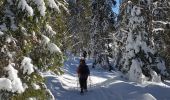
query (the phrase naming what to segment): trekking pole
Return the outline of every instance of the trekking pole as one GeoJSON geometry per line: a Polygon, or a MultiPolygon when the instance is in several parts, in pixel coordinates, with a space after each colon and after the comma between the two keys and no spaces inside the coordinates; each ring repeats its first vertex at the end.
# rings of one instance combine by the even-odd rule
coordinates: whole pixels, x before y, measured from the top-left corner
{"type": "Polygon", "coordinates": [[[77,81],[76,79],[77,83],[77,88],[76,86],[77,89],[75,90],[78,90],[79,83],[79,79],[77,74],[77,81]]]}
{"type": "Polygon", "coordinates": [[[91,89],[92,83],[91,78],[89,74],[89,79],[90,87],[91,89]]]}

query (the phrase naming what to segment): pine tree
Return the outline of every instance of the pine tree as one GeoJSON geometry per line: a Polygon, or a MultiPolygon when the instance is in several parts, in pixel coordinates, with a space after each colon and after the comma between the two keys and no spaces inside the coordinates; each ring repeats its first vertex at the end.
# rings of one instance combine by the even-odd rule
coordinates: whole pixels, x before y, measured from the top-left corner
{"type": "MultiPolygon", "coordinates": [[[[112,43],[112,39],[109,38],[109,36],[111,36],[114,29],[114,25],[115,15],[113,11],[112,12],[112,8],[115,4],[115,1],[113,0],[93,0],[92,3],[92,21],[91,38],[92,46],[91,46],[93,49],[93,55],[95,59],[94,65],[95,65],[99,64],[100,66],[105,67],[109,66],[109,62],[108,57],[110,51],[108,50],[111,49],[108,44],[112,43]]],[[[111,71],[111,67],[110,65],[110,69],[111,71]]]]}
{"type": "Polygon", "coordinates": [[[72,36],[68,39],[70,40],[69,44],[70,42],[70,48],[69,48],[74,54],[78,54],[82,53],[83,50],[87,50],[88,46],[89,48],[90,39],[89,41],[90,35],[89,37],[90,30],[89,32],[90,26],[90,20],[91,22],[90,18],[91,14],[90,7],[90,0],[79,0],[75,1],[73,0],[69,0],[69,5],[68,7],[70,12],[70,16],[68,16],[68,24],[67,22],[68,29],[68,33],[70,33],[69,37],[70,36],[72,36]]]}
{"type": "MultiPolygon", "coordinates": [[[[169,24],[170,26],[170,12],[169,14],[170,8],[170,2],[167,1],[169,0],[154,0],[152,3],[152,11],[151,9],[152,13],[151,21],[152,33],[152,39],[154,43],[154,45],[157,51],[157,55],[161,56],[157,59],[160,60],[161,60],[162,64],[159,65],[162,66],[166,66],[169,70],[170,62],[169,64],[170,59],[170,55],[169,50],[170,46],[169,42],[170,44],[169,38],[170,40],[170,34],[169,36],[170,31],[169,28],[170,30],[169,24]]],[[[159,73],[163,74],[164,70],[164,69],[162,70],[159,68],[157,69],[159,73]]],[[[164,74],[165,78],[166,77],[168,76],[164,74]]]]}
{"type": "Polygon", "coordinates": [[[32,97],[38,99],[55,99],[50,94],[49,90],[45,86],[43,78],[39,72],[43,70],[52,70],[59,74],[59,66],[61,66],[63,62],[63,58],[62,53],[58,46],[57,46],[55,42],[56,37],[56,32],[52,30],[51,24],[49,20],[51,13],[56,14],[60,13],[59,7],[66,8],[61,2],[63,1],[45,0],[4,0],[4,2],[1,2],[0,27],[0,49],[1,47],[0,56],[1,54],[0,61],[1,65],[0,66],[0,84],[2,84],[0,95],[2,99],[10,98],[11,99],[23,100],[32,97]],[[4,87],[3,84],[7,84],[4,87]]]}
{"type": "Polygon", "coordinates": [[[117,18],[117,22],[116,31],[113,38],[114,38],[114,50],[113,52],[115,61],[115,65],[118,70],[122,70],[120,69],[124,66],[122,66],[123,61],[122,57],[123,59],[123,53],[125,50],[125,45],[126,45],[125,43],[127,39],[128,34],[127,36],[129,30],[128,29],[127,24],[128,26],[128,18],[132,15],[128,12],[130,12],[131,4],[126,2],[128,1],[126,0],[122,0],[124,1],[119,3],[121,3],[120,7],[120,11],[118,16],[117,18]]]}
{"type": "Polygon", "coordinates": [[[123,36],[122,40],[125,41],[127,41],[122,44],[122,55],[123,59],[118,63],[124,63],[120,66],[120,70],[125,73],[128,73],[129,79],[133,81],[142,82],[146,79],[145,77],[153,81],[160,81],[160,76],[156,75],[159,74],[161,74],[156,70],[158,69],[162,70],[162,74],[160,75],[167,74],[166,71],[165,66],[160,66],[161,63],[161,65],[163,64],[162,60],[158,59],[160,58],[157,54],[157,52],[151,38],[152,38],[151,32],[152,34],[152,29],[150,26],[151,21],[150,16],[152,16],[151,9],[151,7],[152,3],[148,1],[144,0],[139,0],[137,1],[134,0],[130,1],[125,1],[123,2],[121,7],[122,7],[121,13],[124,13],[124,16],[121,17],[121,22],[126,24],[123,27],[123,29],[120,25],[120,30],[121,30],[119,35],[123,36]],[[156,71],[157,73],[154,72],[156,71]]]}

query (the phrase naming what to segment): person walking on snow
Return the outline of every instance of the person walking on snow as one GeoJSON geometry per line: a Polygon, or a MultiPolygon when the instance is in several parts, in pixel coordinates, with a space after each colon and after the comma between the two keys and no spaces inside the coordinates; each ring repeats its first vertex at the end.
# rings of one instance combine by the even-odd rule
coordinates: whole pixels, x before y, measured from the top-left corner
{"type": "Polygon", "coordinates": [[[82,92],[87,91],[87,79],[90,74],[90,71],[87,65],[86,64],[84,59],[80,59],[80,64],[77,69],[78,79],[79,77],[79,82],[81,90],[80,94],[81,93],[84,93],[82,92]]]}
{"type": "Polygon", "coordinates": [[[87,53],[84,49],[83,53],[83,57],[86,58],[87,57],[87,53]]]}

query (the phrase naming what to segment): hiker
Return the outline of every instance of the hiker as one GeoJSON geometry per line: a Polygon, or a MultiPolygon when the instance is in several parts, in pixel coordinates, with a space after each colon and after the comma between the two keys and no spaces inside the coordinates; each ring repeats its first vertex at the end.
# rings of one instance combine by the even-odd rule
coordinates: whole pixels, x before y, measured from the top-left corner
{"type": "Polygon", "coordinates": [[[89,68],[88,67],[85,62],[85,59],[80,59],[80,64],[77,70],[78,78],[79,78],[79,82],[81,90],[80,94],[81,93],[84,93],[82,92],[87,91],[87,79],[90,74],[89,68]]]}
{"type": "Polygon", "coordinates": [[[87,57],[87,53],[84,49],[83,53],[83,57],[86,58],[87,57]]]}

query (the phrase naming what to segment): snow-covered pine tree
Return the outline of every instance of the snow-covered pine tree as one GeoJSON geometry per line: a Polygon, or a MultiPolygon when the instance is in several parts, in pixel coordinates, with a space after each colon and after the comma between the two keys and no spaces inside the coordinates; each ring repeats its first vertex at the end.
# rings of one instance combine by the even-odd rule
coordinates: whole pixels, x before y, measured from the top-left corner
{"type": "MultiPolygon", "coordinates": [[[[108,68],[109,64],[109,59],[108,61],[109,53],[111,52],[109,43],[112,43],[112,39],[110,39],[110,36],[112,36],[112,33],[114,29],[114,25],[115,15],[112,9],[112,7],[117,3],[113,0],[93,0],[92,3],[92,19],[91,40],[92,46],[91,46],[93,49],[92,53],[94,57],[95,61],[93,66],[99,65],[100,66],[108,68]]],[[[111,65],[110,68],[111,70],[111,65]]]]}
{"type": "Polygon", "coordinates": [[[39,72],[41,70],[45,70],[52,69],[54,72],[59,73],[59,66],[61,66],[63,59],[62,53],[59,48],[54,42],[55,38],[56,32],[52,30],[49,21],[50,14],[54,11],[57,12],[52,14],[58,14],[60,11],[59,7],[66,8],[60,1],[54,0],[5,0],[2,2],[1,0],[0,24],[0,78],[0,85],[1,83],[0,90],[0,100],[6,99],[10,99],[23,100],[31,98],[40,99],[47,99],[54,100],[54,97],[50,93],[43,82],[44,80],[39,72]]]}
{"type": "MultiPolygon", "coordinates": [[[[89,37],[90,31],[89,32],[90,26],[90,18],[91,14],[90,7],[90,0],[70,0],[68,1],[69,5],[68,7],[70,12],[70,16],[68,16],[68,24],[67,22],[68,29],[68,33],[70,33],[69,37],[67,38],[71,41],[69,41],[70,45],[69,49],[75,54],[80,54],[84,49],[87,50],[88,50],[88,48],[90,41],[90,35],[89,37]]],[[[68,42],[67,43],[68,45],[68,42]]]]}
{"type": "MultiPolygon", "coordinates": [[[[157,75],[154,70],[159,67],[155,64],[161,61],[156,62],[155,52],[156,54],[156,52],[152,43],[151,39],[151,33],[149,25],[151,25],[147,22],[150,22],[149,15],[150,17],[150,4],[152,3],[146,0],[130,0],[132,1],[126,0],[121,4],[123,4],[122,7],[126,7],[121,10],[125,13],[121,21],[125,21],[124,23],[128,24],[127,25],[126,27],[123,27],[122,35],[126,41],[123,45],[122,54],[123,59],[121,63],[122,63],[122,67],[120,67],[121,71],[128,74],[130,80],[138,82],[142,82],[145,80],[151,79],[154,81],[160,81],[160,76],[157,75]]],[[[164,66],[160,66],[163,68],[164,70],[164,66]]],[[[120,26],[120,30],[122,30],[122,29],[120,26]]]]}
{"type": "Polygon", "coordinates": [[[141,69],[143,65],[140,63],[143,63],[141,59],[140,60],[140,56],[145,56],[143,51],[141,47],[140,42],[142,42],[141,37],[142,34],[144,34],[139,31],[142,31],[138,29],[140,24],[143,24],[144,18],[143,20],[143,15],[141,18],[141,12],[138,12],[141,10],[140,7],[135,6],[135,4],[128,0],[124,0],[121,4],[120,8],[119,23],[120,23],[119,26],[118,33],[117,31],[116,37],[119,41],[116,42],[122,45],[119,46],[119,47],[121,51],[117,52],[121,54],[118,54],[123,58],[119,58],[119,61],[117,61],[117,65],[119,69],[120,70],[124,73],[129,74],[129,76],[128,78],[133,81],[137,81],[138,82],[142,80],[143,76],[142,70],[141,69]],[[142,53],[141,54],[139,57],[138,53],[142,53]]]}
{"type": "Polygon", "coordinates": [[[70,13],[69,14],[68,4],[67,2],[63,2],[63,0],[59,0],[61,1],[59,9],[59,13],[57,15],[56,12],[54,9],[50,9],[53,11],[50,13],[49,12],[50,15],[48,19],[49,21],[49,23],[52,28],[57,34],[56,34],[54,39],[53,40],[60,48],[63,53],[64,55],[64,53],[67,49],[69,42],[70,42],[68,38],[69,38],[70,35],[66,33],[69,33],[67,32],[69,28],[67,25],[68,21],[68,18],[67,18],[70,13]]]}
{"type": "Polygon", "coordinates": [[[128,24],[128,18],[132,15],[128,12],[130,12],[131,4],[126,2],[128,1],[127,0],[123,0],[120,2],[121,4],[119,8],[121,9],[119,9],[120,11],[117,18],[117,22],[115,26],[116,27],[116,31],[113,38],[114,47],[113,52],[115,63],[114,63],[117,69],[119,70],[123,67],[122,65],[123,61],[122,57],[123,59],[123,54],[122,56],[124,49],[125,51],[125,43],[127,39],[128,34],[128,30],[129,31],[127,26],[128,24]]]}
{"type": "MultiPolygon", "coordinates": [[[[158,63],[159,66],[164,66],[166,66],[169,70],[170,73],[170,67],[167,66],[170,66],[170,52],[169,54],[170,46],[170,34],[169,36],[170,30],[170,1],[166,0],[153,0],[151,8],[151,11],[152,15],[150,19],[151,19],[152,39],[154,44],[154,48],[155,47],[157,51],[157,55],[161,56],[156,60],[163,62],[162,63],[158,63]]],[[[164,74],[166,73],[163,73],[165,69],[162,69],[159,67],[157,69],[157,73],[158,72],[162,74],[166,77],[168,76],[164,74]]]]}

